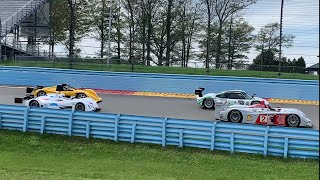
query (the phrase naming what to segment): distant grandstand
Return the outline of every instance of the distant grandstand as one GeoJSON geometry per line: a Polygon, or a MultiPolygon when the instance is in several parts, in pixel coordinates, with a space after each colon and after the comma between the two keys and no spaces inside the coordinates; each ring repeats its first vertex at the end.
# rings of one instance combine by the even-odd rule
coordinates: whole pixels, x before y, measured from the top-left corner
{"type": "Polygon", "coordinates": [[[0,20],[1,24],[0,29],[0,60],[9,59],[14,59],[18,57],[34,57],[45,58],[49,56],[48,49],[47,53],[40,49],[40,47],[45,41],[47,42],[49,38],[49,4],[49,0],[0,0],[0,20]]]}

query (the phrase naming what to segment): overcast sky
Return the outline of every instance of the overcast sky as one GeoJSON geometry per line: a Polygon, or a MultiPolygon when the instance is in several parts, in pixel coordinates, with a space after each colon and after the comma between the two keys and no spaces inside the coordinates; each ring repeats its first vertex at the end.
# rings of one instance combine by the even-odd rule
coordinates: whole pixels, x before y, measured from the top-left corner
{"type": "MultiPolygon", "coordinates": [[[[319,41],[319,0],[284,0],[283,34],[291,34],[295,36],[293,47],[283,49],[283,56],[287,57],[291,59],[303,56],[305,59],[307,67],[319,62],[319,41]]],[[[275,22],[280,22],[280,10],[281,0],[261,0],[251,6],[243,12],[245,18],[255,29],[255,33],[257,33],[259,29],[268,23],[275,22]]],[[[99,47],[99,43],[91,39],[84,39],[79,46],[82,50],[83,55],[87,54],[94,55],[99,49],[89,47],[92,46],[99,47]]],[[[248,52],[249,61],[252,62],[252,59],[257,56],[257,52],[253,48],[249,54],[248,52]]],[[[64,47],[57,47],[56,51],[60,52],[64,51],[64,47]]]]}

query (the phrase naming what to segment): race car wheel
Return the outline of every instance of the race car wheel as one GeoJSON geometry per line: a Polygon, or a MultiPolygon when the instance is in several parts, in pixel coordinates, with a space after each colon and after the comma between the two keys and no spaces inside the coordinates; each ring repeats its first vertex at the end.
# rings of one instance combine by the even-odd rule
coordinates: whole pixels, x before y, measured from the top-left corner
{"type": "Polygon", "coordinates": [[[87,97],[84,93],[81,93],[77,94],[76,98],[86,98],[87,97]]]}
{"type": "Polygon", "coordinates": [[[203,104],[203,106],[207,109],[213,109],[215,105],[214,100],[212,99],[204,99],[203,104]]]}
{"type": "Polygon", "coordinates": [[[40,91],[37,93],[37,97],[44,96],[46,95],[46,92],[42,91],[40,91]]]}
{"type": "Polygon", "coordinates": [[[38,101],[37,100],[33,100],[29,102],[29,106],[32,107],[40,107],[40,105],[38,101]]]}
{"type": "Polygon", "coordinates": [[[241,123],[243,119],[243,117],[242,113],[238,110],[231,110],[228,115],[228,121],[236,123],[241,123]]]}
{"type": "Polygon", "coordinates": [[[258,101],[254,101],[250,104],[253,105],[260,104],[260,102],[258,101]]]}
{"type": "Polygon", "coordinates": [[[286,120],[289,127],[298,127],[300,124],[300,119],[297,115],[293,114],[291,114],[287,116],[286,120]]]}
{"type": "Polygon", "coordinates": [[[75,106],[75,110],[78,111],[85,111],[85,105],[82,103],[77,103],[75,106]]]}

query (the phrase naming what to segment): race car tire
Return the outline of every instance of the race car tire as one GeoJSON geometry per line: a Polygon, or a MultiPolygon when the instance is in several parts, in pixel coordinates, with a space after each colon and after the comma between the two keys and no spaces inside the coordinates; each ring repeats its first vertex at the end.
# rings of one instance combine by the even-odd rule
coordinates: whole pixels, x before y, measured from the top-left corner
{"type": "Polygon", "coordinates": [[[261,104],[260,103],[259,101],[252,101],[251,105],[261,104]]]}
{"type": "Polygon", "coordinates": [[[85,105],[82,103],[77,103],[75,106],[75,110],[78,111],[85,111],[85,105]]]}
{"type": "Polygon", "coordinates": [[[238,110],[231,110],[228,114],[228,121],[231,122],[237,123],[241,123],[243,119],[243,117],[242,113],[238,110]]]}
{"type": "Polygon", "coordinates": [[[82,93],[80,93],[76,95],[76,98],[80,98],[78,99],[82,98],[86,98],[87,97],[86,94],[82,93]]]}
{"type": "Polygon", "coordinates": [[[214,100],[212,99],[204,99],[203,104],[204,108],[209,109],[214,109],[215,105],[214,100]]]}
{"type": "Polygon", "coordinates": [[[32,107],[40,107],[40,105],[38,101],[36,100],[32,100],[29,102],[29,106],[32,107]]]}
{"type": "Polygon", "coordinates": [[[298,116],[294,114],[289,114],[291,115],[288,115],[286,119],[287,123],[288,126],[291,127],[298,127],[300,124],[300,120],[299,116],[298,116]]]}
{"type": "Polygon", "coordinates": [[[37,97],[44,96],[46,95],[46,92],[42,91],[40,91],[37,93],[37,97]]]}

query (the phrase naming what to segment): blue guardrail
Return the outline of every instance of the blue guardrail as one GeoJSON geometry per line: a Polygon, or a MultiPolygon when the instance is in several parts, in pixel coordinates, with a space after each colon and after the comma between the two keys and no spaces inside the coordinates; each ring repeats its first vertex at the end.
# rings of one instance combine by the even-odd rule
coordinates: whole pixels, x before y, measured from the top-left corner
{"type": "Polygon", "coordinates": [[[203,87],[206,88],[206,92],[218,92],[230,89],[241,89],[248,92],[250,94],[256,94],[261,97],[270,98],[295,99],[302,100],[310,100],[319,101],[319,81],[303,80],[270,79],[258,78],[231,77],[221,76],[201,76],[162,74],[146,73],[133,73],[107,72],[76,70],[70,70],[42,68],[14,67],[2,66],[0,68],[0,85],[24,85],[33,86],[37,85],[50,86],[63,83],[71,84],[75,87],[81,87],[114,90],[142,91],[151,92],[161,92],[176,93],[193,94],[195,89],[199,87],[203,87]]]}
{"type": "Polygon", "coordinates": [[[186,146],[191,147],[204,148],[212,150],[221,150],[233,152],[242,152],[276,156],[300,158],[310,158],[319,159],[319,131],[310,129],[281,127],[244,124],[238,124],[222,122],[215,122],[195,120],[187,120],[163,118],[101,113],[87,112],[77,112],[65,110],[60,110],[33,108],[22,106],[0,105],[0,129],[4,129],[37,132],[41,133],[59,134],[71,136],[77,136],[107,139],[117,141],[137,142],[158,144],[163,146],[172,145],[182,147],[186,146]]]}

